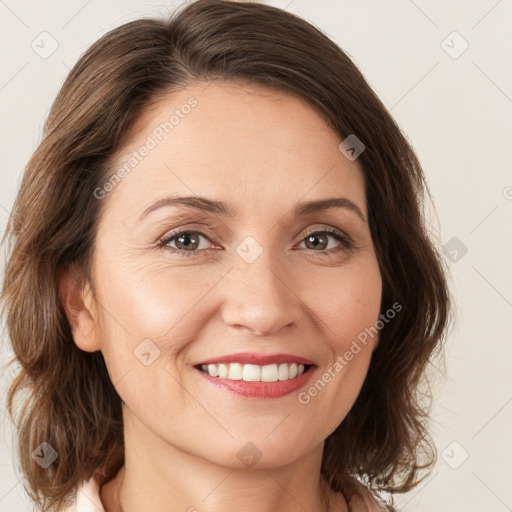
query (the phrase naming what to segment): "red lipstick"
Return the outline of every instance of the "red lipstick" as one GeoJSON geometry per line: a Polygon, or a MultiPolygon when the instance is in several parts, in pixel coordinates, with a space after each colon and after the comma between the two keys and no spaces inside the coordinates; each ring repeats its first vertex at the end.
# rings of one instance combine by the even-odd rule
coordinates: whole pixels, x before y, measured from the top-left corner
{"type": "Polygon", "coordinates": [[[234,393],[244,397],[265,399],[282,397],[299,389],[304,386],[314,372],[315,365],[311,360],[290,354],[263,354],[244,352],[243,353],[231,354],[205,360],[195,365],[196,369],[205,380],[222,390],[234,393]],[[299,376],[285,380],[279,380],[271,382],[237,380],[226,378],[212,376],[200,368],[204,365],[213,364],[223,364],[221,363],[230,364],[230,363],[249,364],[263,366],[275,364],[278,365],[284,363],[302,365],[304,366],[304,372],[299,376]]]}
{"type": "Polygon", "coordinates": [[[299,389],[304,386],[311,376],[313,371],[311,366],[300,376],[289,380],[273,382],[248,382],[241,380],[231,380],[227,378],[212,377],[207,373],[198,370],[201,376],[207,381],[223,390],[235,393],[244,397],[265,399],[272,398],[279,398],[299,389]]]}

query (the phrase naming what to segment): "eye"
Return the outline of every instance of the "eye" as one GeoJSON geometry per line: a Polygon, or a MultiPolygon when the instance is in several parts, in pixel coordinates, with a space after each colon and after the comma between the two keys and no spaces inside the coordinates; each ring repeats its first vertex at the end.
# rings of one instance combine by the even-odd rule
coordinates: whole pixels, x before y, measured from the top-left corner
{"type": "Polygon", "coordinates": [[[303,239],[307,249],[317,252],[321,254],[331,255],[336,252],[343,251],[347,252],[353,248],[353,244],[350,238],[344,235],[336,229],[325,229],[311,232],[303,239]],[[339,243],[336,248],[336,243],[334,247],[330,246],[328,238],[334,239],[339,243]]]}
{"type": "MultiPolygon", "coordinates": [[[[353,249],[354,245],[351,239],[347,236],[335,229],[324,229],[310,232],[303,238],[301,243],[306,243],[306,249],[322,255],[332,256],[340,251],[347,252],[353,249]],[[329,238],[337,241],[339,245],[334,244],[334,248],[329,242],[329,238]]],[[[158,242],[158,247],[164,248],[170,252],[189,257],[194,257],[200,255],[199,253],[208,249],[208,244],[201,243],[201,239],[206,239],[211,245],[211,242],[207,235],[199,231],[188,230],[175,232],[166,236],[158,242]]]]}
{"type": "MultiPolygon", "coordinates": [[[[172,253],[179,253],[185,256],[196,256],[202,244],[200,239],[203,238],[209,240],[207,236],[198,231],[182,231],[180,232],[172,233],[161,240],[158,244],[159,247],[164,247],[172,253]],[[174,242],[178,246],[176,247],[170,246],[174,242]]],[[[200,250],[205,250],[204,245],[200,250]]]]}

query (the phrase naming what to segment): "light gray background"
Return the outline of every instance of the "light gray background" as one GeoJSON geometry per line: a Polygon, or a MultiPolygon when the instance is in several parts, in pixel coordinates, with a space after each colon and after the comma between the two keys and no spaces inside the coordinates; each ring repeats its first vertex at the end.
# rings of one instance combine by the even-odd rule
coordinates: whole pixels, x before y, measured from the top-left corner
{"type": "MultiPolygon", "coordinates": [[[[397,498],[397,505],[405,512],[476,511],[503,512],[512,510],[511,464],[512,388],[510,365],[512,352],[512,230],[512,147],[511,0],[450,1],[402,0],[382,1],[339,1],[277,0],[270,3],[304,17],[330,35],[352,57],[414,145],[426,172],[437,210],[428,209],[433,234],[443,246],[454,237],[449,246],[458,320],[447,342],[447,377],[436,385],[433,430],[440,458],[430,478],[416,490],[397,498]],[[465,41],[470,45],[459,57],[465,41]],[[461,243],[468,248],[464,255],[461,243]]],[[[3,232],[24,167],[40,138],[42,125],[51,104],[68,71],[83,51],[106,31],[142,15],[163,14],[181,2],[73,0],[52,1],[0,0],[1,77],[0,84],[2,155],[0,173],[0,228],[3,232]],[[33,41],[42,46],[40,33],[46,31],[59,43],[56,51],[45,60],[30,47],[33,41]]],[[[4,399],[8,376],[2,369],[0,415],[0,512],[30,511],[13,461],[10,420],[5,416],[4,399]]],[[[1,363],[12,355],[6,338],[1,344],[1,363]]]]}

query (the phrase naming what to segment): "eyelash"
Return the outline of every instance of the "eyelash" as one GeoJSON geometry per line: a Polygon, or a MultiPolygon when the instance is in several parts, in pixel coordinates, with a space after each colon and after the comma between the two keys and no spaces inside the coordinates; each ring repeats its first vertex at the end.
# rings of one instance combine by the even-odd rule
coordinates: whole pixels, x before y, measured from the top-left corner
{"type": "MultiPolygon", "coordinates": [[[[311,251],[320,255],[333,256],[339,252],[343,252],[347,253],[355,248],[353,241],[348,237],[342,234],[336,229],[329,228],[325,229],[312,231],[306,234],[301,241],[305,240],[309,236],[327,233],[341,243],[341,247],[335,249],[316,251],[309,249],[311,251]]],[[[194,230],[184,230],[171,233],[158,241],[157,247],[162,248],[173,254],[179,254],[188,257],[196,257],[200,255],[200,253],[205,251],[205,249],[201,250],[188,251],[172,248],[167,245],[174,239],[183,234],[197,234],[204,237],[210,241],[207,235],[200,231],[194,230]]]]}

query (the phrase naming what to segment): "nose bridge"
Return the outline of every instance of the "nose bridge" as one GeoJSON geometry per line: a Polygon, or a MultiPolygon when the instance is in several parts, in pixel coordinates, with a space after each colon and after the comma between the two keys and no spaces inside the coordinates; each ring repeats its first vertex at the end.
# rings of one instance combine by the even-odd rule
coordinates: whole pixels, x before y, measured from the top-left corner
{"type": "Polygon", "coordinates": [[[273,251],[262,247],[253,240],[247,239],[239,245],[232,269],[229,274],[226,286],[223,310],[223,317],[226,324],[235,327],[244,327],[259,335],[276,333],[282,328],[297,321],[299,317],[300,302],[293,290],[293,283],[286,283],[288,273],[283,271],[280,264],[273,255],[273,251]]]}

